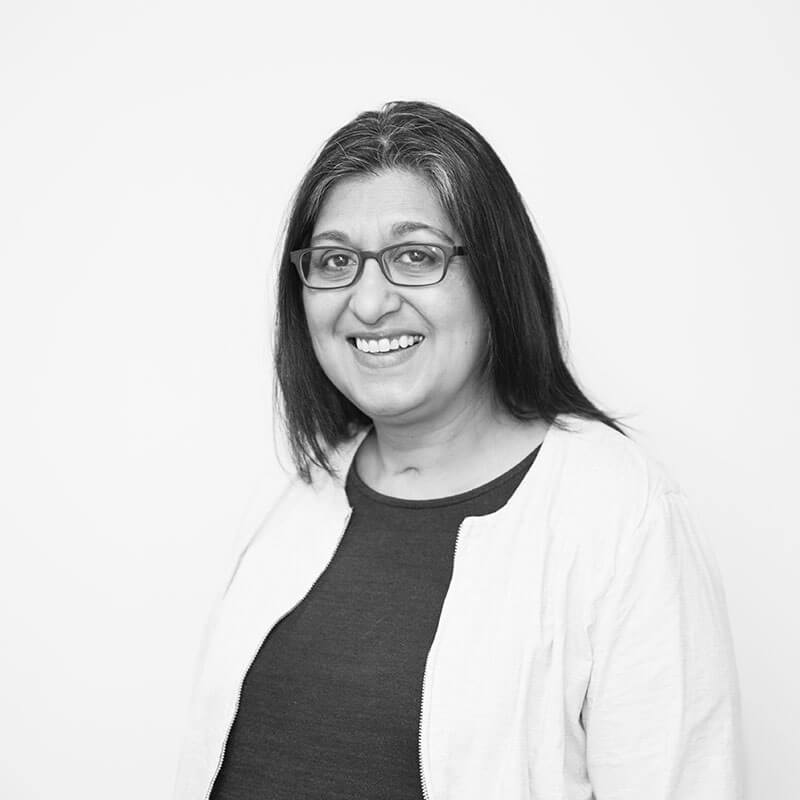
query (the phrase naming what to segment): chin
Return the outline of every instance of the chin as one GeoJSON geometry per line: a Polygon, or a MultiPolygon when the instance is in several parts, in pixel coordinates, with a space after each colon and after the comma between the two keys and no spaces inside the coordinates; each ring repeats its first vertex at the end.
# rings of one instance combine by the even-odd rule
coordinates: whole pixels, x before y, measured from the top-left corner
{"type": "Polygon", "coordinates": [[[399,422],[411,421],[413,414],[414,408],[404,405],[391,405],[387,406],[372,406],[368,407],[358,406],[374,423],[377,420],[390,422],[394,421],[399,422]]]}
{"type": "Polygon", "coordinates": [[[414,414],[420,407],[420,403],[406,396],[395,398],[352,398],[352,402],[366,415],[373,421],[377,419],[388,421],[410,421],[414,414]]]}

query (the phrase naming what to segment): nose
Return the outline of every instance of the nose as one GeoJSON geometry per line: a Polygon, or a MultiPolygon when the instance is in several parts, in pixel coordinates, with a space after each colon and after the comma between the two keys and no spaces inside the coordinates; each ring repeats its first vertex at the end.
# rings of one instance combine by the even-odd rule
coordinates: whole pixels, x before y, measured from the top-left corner
{"type": "Polygon", "coordinates": [[[373,258],[367,258],[363,266],[363,271],[358,281],[352,288],[349,303],[350,310],[365,324],[374,324],[387,314],[399,310],[402,300],[396,291],[396,287],[386,279],[377,260],[373,258]]]}

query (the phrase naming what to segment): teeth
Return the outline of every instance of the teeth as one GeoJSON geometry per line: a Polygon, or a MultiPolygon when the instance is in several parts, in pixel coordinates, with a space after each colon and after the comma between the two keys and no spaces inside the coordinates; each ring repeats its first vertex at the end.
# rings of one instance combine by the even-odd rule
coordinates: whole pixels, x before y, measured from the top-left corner
{"type": "Polygon", "coordinates": [[[389,338],[371,339],[355,338],[356,347],[363,352],[375,353],[380,352],[389,352],[410,347],[422,341],[424,337],[420,335],[404,335],[397,338],[387,339],[389,338]]]}

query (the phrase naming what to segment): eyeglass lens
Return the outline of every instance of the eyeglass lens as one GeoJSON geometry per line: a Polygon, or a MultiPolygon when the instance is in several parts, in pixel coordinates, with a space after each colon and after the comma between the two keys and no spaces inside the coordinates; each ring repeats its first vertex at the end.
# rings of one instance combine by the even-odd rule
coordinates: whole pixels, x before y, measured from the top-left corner
{"type": "MultiPolygon", "coordinates": [[[[391,280],[397,283],[411,285],[423,285],[438,282],[442,277],[446,260],[444,251],[436,245],[406,243],[388,250],[383,254],[383,264],[391,280]]],[[[329,288],[346,285],[352,281],[358,269],[360,256],[356,251],[346,248],[319,247],[312,248],[304,253],[300,263],[306,280],[312,287],[329,288]]]]}

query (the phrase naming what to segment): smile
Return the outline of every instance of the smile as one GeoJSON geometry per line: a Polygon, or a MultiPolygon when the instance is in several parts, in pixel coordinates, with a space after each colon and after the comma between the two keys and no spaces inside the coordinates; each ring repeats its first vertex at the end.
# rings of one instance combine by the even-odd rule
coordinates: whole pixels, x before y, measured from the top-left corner
{"type": "Polygon", "coordinates": [[[411,348],[420,343],[426,337],[416,334],[406,334],[393,338],[386,338],[372,339],[357,337],[350,339],[351,344],[361,352],[374,354],[377,353],[384,353],[411,348]]]}

